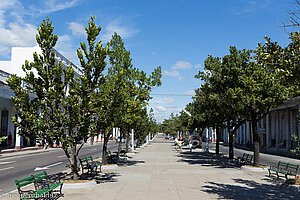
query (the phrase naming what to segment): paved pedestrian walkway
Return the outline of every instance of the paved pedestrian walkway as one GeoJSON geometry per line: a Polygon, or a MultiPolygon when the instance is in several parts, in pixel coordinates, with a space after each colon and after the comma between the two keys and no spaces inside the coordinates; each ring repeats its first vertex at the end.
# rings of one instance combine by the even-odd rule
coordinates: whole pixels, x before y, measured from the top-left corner
{"type": "MultiPolygon", "coordinates": [[[[288,189],[267,176],[268,172],[256,172],[244,171],[234,165],[224,158],[198,151],[191,153],[186,149],[181,153],[175,151],[171,143],[163,141],[162,138],[156,138],[153,142],[141,149],[129,159],[127,163],[114,169],[104,169],[100,178],[97,179],[98,184],[94,187],[78,189],[63,189],[65,197],[60,199],[75,200],[91,199],[104,200],[130,200],[134,199],[139,200],[182,200],[211,199],[292,199],[299,199],[300,193],[288,189]]],[[[19,199],[11,195],[0,198],[1,199],[19,199]]]]}

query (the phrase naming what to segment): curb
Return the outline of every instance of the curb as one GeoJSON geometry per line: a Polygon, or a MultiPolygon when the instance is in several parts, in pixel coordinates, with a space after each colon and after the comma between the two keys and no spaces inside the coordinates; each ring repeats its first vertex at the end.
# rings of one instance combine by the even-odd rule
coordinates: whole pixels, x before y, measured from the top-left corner
{"type": "Polygon", "coordinates": [[[101,169],[103,170],[106,169],[114,169],[118,168],[118,165],[116,164],[112,164],[114,165],[102,165],[101,169]]]}
{"type": "Polygon", "coordinates": [[[267,168],[269,167],[263,167],[265,168],[261,167],[255,167],[241,166],[241,169],[245,171],[261,172],[267,171],[267,168]]]}
{"type": "Polygon", "coordinates": [[[75,190],[79,189],[88,188],[95,187],[97,184],[95,179],[92,180],[87,182],[81,183],[64,183],[63,185],[63,189],[77,189],[75,190]]]}

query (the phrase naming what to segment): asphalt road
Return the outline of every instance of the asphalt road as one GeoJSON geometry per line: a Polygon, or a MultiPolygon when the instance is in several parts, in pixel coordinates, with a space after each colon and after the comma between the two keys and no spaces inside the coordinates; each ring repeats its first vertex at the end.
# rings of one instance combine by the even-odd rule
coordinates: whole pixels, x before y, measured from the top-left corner
{"type": "MultiPolygon", "coordinates": [[[[260,162],[262,165],[271,166],[277,166],[278,162],[278,161],[287,162],[294,164],[299,164],[300,166],[300,160],[286,157],[268,154],[264,153],[260,153],[260,162]]],[[[234,157],[242,156],[244,152],[245,153],[254,154],[253,151],[249,151],[241,149],[235,148],[234,149],[234,157]]],[[[228,146],[222,145],[220,145],[220,153],[224,155],[229,155],[229,150],[228,146]]],[[[211,150],[215,150],[215,144],[211,143],[209,145],[209,149],[211,150]]],[[[201,144],[205,146],[205,142],[204,142],[201,144]]]]}
{"type": "MultiPolygon", "coordinates": [[[[18,180],[40,172],[45,171],[49,174],[57,173],[63,171],[67,170],[66,164],[68,163],[67,159],[64,153],[61,149],[58,149],[50,151],[36,154],[31,154],[13,157],[7,158],[1,158],[0,163],[0,197],[3,193],[7,193],[16,189],[16,185],[14,184],[14,180],[18,180]]],[[[79,157],[85,157],[91,155],[94,159],[99,158],[102,154],[102,143],[91,145],[84,145],[79,154],[79,157]]],[[[108,145],[108,151],[112,152],[117,150],[117,144],[114,142],[110,142],[108,145]]]]}

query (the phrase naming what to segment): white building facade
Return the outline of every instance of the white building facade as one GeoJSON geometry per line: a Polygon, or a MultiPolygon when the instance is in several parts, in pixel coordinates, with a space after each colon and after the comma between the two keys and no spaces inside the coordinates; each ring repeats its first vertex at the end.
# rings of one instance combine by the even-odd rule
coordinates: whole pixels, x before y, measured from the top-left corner
{"type": "MultiPolygon", "coordinates": [[[[300,133],[300,129],[299,122],[300,118],[299,114],[300,104],[300,96],[289,99],[280,106],[273,110],[271,112],[258,122],[258,130],[260,137],[260,148],[263,149],[271,149],[269,148],[279,149],[287,151],[293,148],[293,140],[292,135],[296,135],[299,139],[300,133]]],[[[251,133],[251,123],[247,122],[240,126],[237,130],[234,140],[236,144],[242,145],[253,146],[253,137],[251,133]]],[[[228,143],[228,133],[225,128],[222,133],[222,137],[224,142],[228,143]]]]}

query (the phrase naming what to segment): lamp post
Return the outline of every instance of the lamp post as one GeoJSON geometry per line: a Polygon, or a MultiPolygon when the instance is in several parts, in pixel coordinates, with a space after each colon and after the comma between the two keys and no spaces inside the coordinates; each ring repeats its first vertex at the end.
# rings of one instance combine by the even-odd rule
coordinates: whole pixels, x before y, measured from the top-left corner
{"type": "Polygon", "coordinates": [[[206,143],[205,152],[209,153],[207,152],[209,152],[209,135],[208,128],[206,128],[206,143]]]}
{"type": "Polygon", "coordinates": [[[134,129],[132,129],[131,143],[132,146],[131,147],[132,152],[134,152],[134,129]]]}

